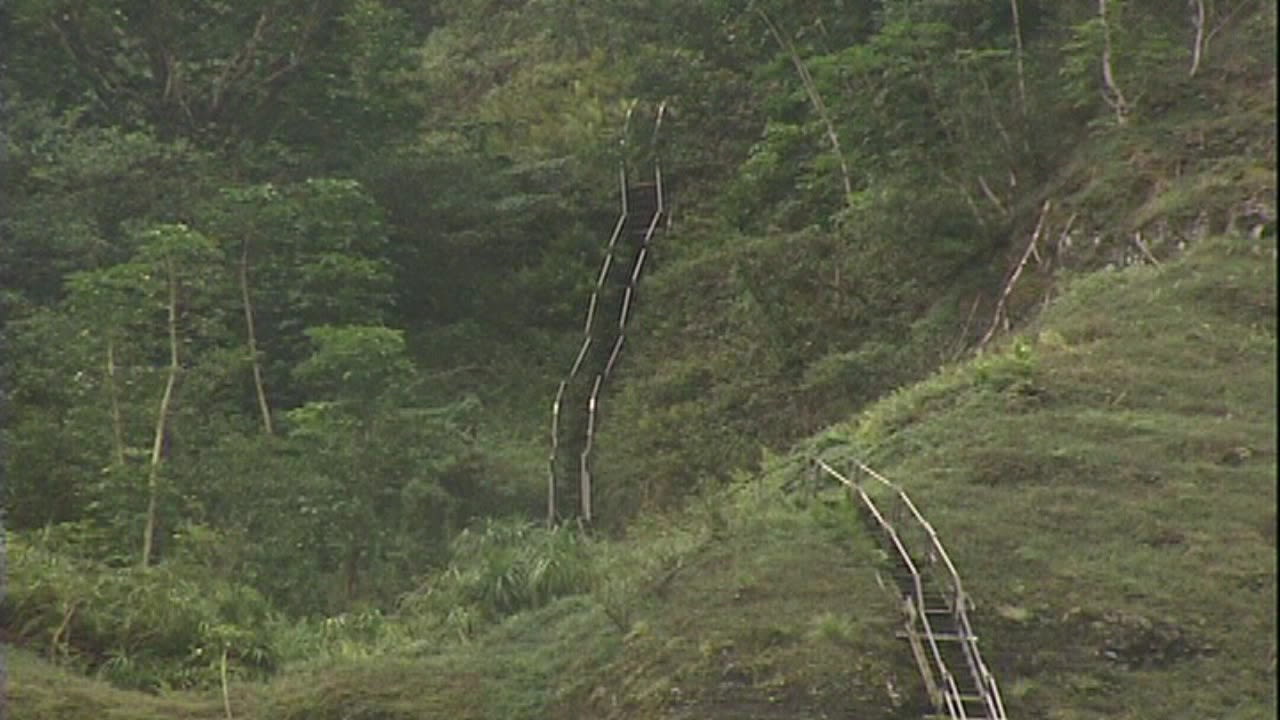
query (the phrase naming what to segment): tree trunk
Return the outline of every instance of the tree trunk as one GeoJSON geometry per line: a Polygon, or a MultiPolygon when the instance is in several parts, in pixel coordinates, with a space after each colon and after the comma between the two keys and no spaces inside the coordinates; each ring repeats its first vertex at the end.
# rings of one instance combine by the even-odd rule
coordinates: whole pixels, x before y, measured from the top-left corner
{"type": "Polygon", "coordinates": [[[344,574],[345,596],[348,609],[353,606],[358,589],[359,561],[360,550],[357,541],[353,539],[349,547],[345,563],[344,574]]]}
{"type": "Polygon", "coordinates": [[[106,375],[112,425],[113,439],[113,458],[117,467],[122,467],[126,461],[122,419],[118,397],[118,388],[116,382],[114,351],[114,340],[109,338],[107,342],[106,355],[106,375]]]}
{"type": "Polygon", "coordinates": [[[1016,67],[1021,115],[1025,118],[1027,113],[1026,87],[1025,82],[1024,52],[1018,0],[1010,0],[1014,27],[1016,67]]]}
{"type": "Polygon", "coordinates": [[[853,194],[850,171],[842,151],[837,131],[834,124],[816,85],[794,46],[781,32],[769,16],[761,9],[757,7],[757,12],[764,21],[777,42],[787,51],[793,64],[801,78],[802,84],[815,110],[825,125],[828,138],[840,167],[846,203],[850,202],[853,194]]]}
{"type": "Polygon", "coordinates": [[[220,672],[221,686],[223,705],[227,720],[234,720],[229,697],[228,674],[228,657],[229,649],[225,644],[221,655],[220,672]]]}
{"type": "Polygon", "coordinates": [[[1041,212],[1036,226],[1029,243],[1020,260],[1003,289],[997,301],[991,324],[977,344],[978,349],[984,348],[994,335],[1003,318],[1007,331],[1008,323],[1008,317],[1006,309],[1006,303],[1016,283],[1033,253],[1043,231],[1046,219],[1051,206],[1051,201],[1046,200],[1042,206],[1041,212]]]}
{"type": "Polygon", "coordinates": [[[1099,12],[1099,17],[1102,23],[1103,35],[1102,69],[1105,86],[1108,93],[1107,100],[1116,114],[1117,124],[1122,125],[1126,124],[1129,108],[1126,98],[1116,82],[1112,66],[1112,52],[1110,26],[1107,16],[1107,0],[1098,0],[1099,12]]]}
{"type": "Polygon", "coordinates": [[[170,354],[170,362],[165,386],[157,413],[157,418],[148,476],[148,505],[146,515],[141,561],[141,565],[145,567],[150,564],[155,529],[160,468],[163,461],[167,420],[180,366],[180,360],[177,330],[178,298],[178,283],[172,258],[167,258],[165,262],[168,280],[168,330],[170,354]]]}
{"type": "Polygon", "coordinates": [[[242,303],[246,326],[247,340],[251,363],[256,395],[265,433],[272,436],[273,431],[270,407],[266,396],[259,353],[257,346],[255,324],[248,282],[249,248],[249,239],[243,240],[239,271],[239,277],[242,299],[242,303]]]}
{"type": "Polygon", "coordinates": [[[1193,21],[1195,32],[1191,65],[1189,71],[1189,77],[1195,77],[1199,68],[1205,46],[1205,36],[1206,10],[1204,0],[1190,0],[1194,12],[1193,21]]]}

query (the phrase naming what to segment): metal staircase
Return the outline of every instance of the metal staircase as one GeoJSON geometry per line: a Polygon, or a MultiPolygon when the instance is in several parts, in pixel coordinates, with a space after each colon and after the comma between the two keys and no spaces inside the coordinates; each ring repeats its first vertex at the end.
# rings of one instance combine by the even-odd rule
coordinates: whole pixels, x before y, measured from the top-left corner
{"type": "Polygon", "coordinates": [[[626,327],[634,309],[637,284],[665,211],[663,180],[657,142],[666,110],[665,100],[656,107],[647,154],[652,166],[652,177],[633,183],[629,175],[628,143],[635,102],[627,110],[620,146],[619,177],[621,212],[608,242],[586,312],[582,343],[566,378],[559,384],[552,406],[548,468],[547,521],[549,526],[575,514],[581,523],[593,522],[593,500],[592,456],[602,388],[615,369],[626,338],[626,327]]]}
{"type": "Polygon", "coordinates": [[[823,460],[815,459],[815,468],[847,487],[861,520],[887,557],[888,588],[900,598],[903,626],[897,635],[908,642],[934,710],[928,717],[952,720],[1008,720],[997,684],[982,658],[968,614],[973,605],[961,586],[960,577],[935,532],[903,489],[862,463],[854,460],[856,481],[839,472],[823,460]],[[867,490],[867,480],[881,491],[879,505],[867,490]]]}

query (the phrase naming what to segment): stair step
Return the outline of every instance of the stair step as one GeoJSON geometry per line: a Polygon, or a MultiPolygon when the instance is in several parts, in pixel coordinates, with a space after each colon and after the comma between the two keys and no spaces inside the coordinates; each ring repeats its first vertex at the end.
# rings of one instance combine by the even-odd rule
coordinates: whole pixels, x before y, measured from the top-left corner
{"type": "MultiPolygon", "coordinates": [[[[970,640],[977,640],[976,636],[966,636],[952,632],[939,632],[935,631],[932,636],[936,642],[958,642],[970,640]]],[[[901,639],[907,639],[909,636],[907,632],[903,630],[899,630],[895,632],[895,636],[901,639]]],[[[963,665],[963,659],[961,661],[963,665]]]]}

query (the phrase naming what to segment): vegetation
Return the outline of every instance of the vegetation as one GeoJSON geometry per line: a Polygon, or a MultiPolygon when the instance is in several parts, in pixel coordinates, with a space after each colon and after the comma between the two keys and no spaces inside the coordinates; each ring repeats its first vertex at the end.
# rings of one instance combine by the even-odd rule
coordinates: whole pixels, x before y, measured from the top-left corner
{"type": "Polygon", "coordinates": [[[0,263],[6,576],[0,623],[8,647],[8,702],[15,718],[900,717],[919,714],[921,691],[909,656],[893,637],[895,607],[875,583],[876,553],[836,491],[810,484],[805,457],[861,458],[907,486],[940,531],[979,606],[975,621],[1014,714],[1049,718],[1263,716],[1275,705],[1276,503],[1275,3],[1214,3],[901,0],[828,4],[759,0],[557,3],[367,0],[179,5],[26,1],[0,8],[6,38],[0,263]],[[673,206],[642,281],[624,355],[603,398],[596,444],[597,526],[544,526],[548,406],[581,341],[582,314],[617,210],[616,164],[643,165],[660,152],[673,206]],[[663,99],[671,110],[656,145],[641,117],[663,99]],[[618,145],[628,107],[637,107],[628,146],[618,145]]]}

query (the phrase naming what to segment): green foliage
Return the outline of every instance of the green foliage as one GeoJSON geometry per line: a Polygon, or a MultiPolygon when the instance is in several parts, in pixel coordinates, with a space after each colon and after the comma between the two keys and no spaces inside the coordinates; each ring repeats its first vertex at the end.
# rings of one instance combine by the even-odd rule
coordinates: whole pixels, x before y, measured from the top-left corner
{"type": "MultiPolygon", "coordinates": [[[[1167,17],[1138,10],[1139,4],[1112,0],[1107,5],[1107,18],[1094,17],[1071,27],[1070,39],[1063,46],[1063,64],[1060,71],[1066,95],[1076,107],[1098,108],[1099,101],[1109,92],[1102,84],[1102,61],[1104,49],[1108,47],[1115,83],[1125,95],[1127,113],[1145,113],[1147,104],[1161,108],[1176,84],[1183,81],[1189,53],[1184,43],[1175,40],[1175,32],[1185,32],[1184,26],[1175,24],[1167,17]]],[[[1102,122],[1108,122],[1104,111],[1102,122]]]]}
{"type": "Polygon", "coordinates": [[[432,613],[445,619],[446,627],[464,637],[469,637],[484,625],[518,612],[542,607],[557,598],[582,593],[589,589],[593,573],[593,561],[586,542],[569,528],[543,529],[524,521],[487,519],[481,526],[464,529],[451,543],[452,558],[447,568],[429,577],[422,589],[406,598],[401,606],[411,614],[432,613]]]}
{"type": "Polygon", "coordinates": [[[998,391],[1026,394],[1034,392],[1034,381],[1036,366],[1032,346],[1022,340],[1016,340],[1007,352],[983,356],[974,362],[973,369],[976,384],[998,391]]]}
{"type": "MultiPolygon", "coordinates": [[[[373,402],[386,395],[391,388],[402,388],[412,375],[413,367],[407,355],[402,332],[382,327],[345,327],[323,326],[306,329],[305,333],[315,346],[312,355],[297,366],[293,374],[317,396],[335,398],[344,404],[357,405],[373,402]]],[[[304,427],[314,414],[303,408],[295,413],[295,422],[304,427]]]]}
{"type": "Polygon", "coordinates": [[[330,616],[283,620],[274,624],[271,630],[272,643],[283,662],[293,666],[320,665],[387,655],[411,645],[415,640],[413,625],[376,609],[366,609],[330,616]]]}
{"type": "Polygon", "coordinates": [[[211,687],[218,683],[220,659],[225,649],[232,673],[239,679],[260,679],[275,668],[277,659],[269,644],[267,628],[275,612],[253,588],[227,582],[216,582],[179,568],[113,568],[74,558],[37,540],[11,535],[7,544],[7,590],[2,606],[5,626],[11,629],[13,640],[47,653],[50,659],[64,662],[124,687],[143,689],[211,687]]]}

